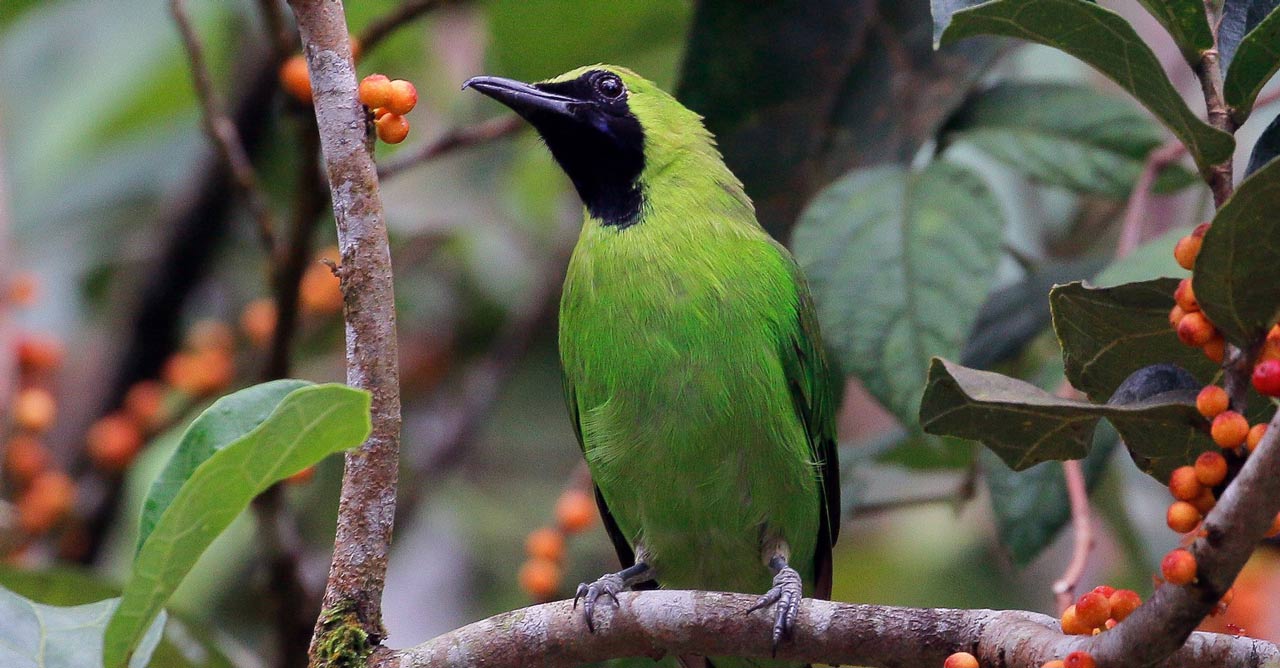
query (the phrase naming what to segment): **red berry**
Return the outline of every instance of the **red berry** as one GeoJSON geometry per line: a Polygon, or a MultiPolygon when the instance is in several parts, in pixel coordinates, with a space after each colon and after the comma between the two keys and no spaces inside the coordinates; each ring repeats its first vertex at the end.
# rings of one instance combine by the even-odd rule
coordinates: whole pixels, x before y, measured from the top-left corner
{"type": "Polygon", "coordinates": [[[1117,590],[1109,599],[1111,605],[1112,617],[1118,621],[1122,621],[1141,605],[1141,599],[1137,593],[1131,590],[1117,590]]]}
{"type": "Polygon", "coordinates": [[[1108,585],[1100,585],[1091,590],[1095,593],[1098,593],[1106,597],[1110,597],[1116,590],[1115,588],[1108,585]]]}
{"type": "Polygon", "coordinates": [[[581,490],[571,489],[565,491],[558,500],[555,509],[555,513],[561,530],[568,534],[578,533],[589,527],[595,520],[597,511],[596,504],[590,494],[581,490]]]}
{"type": "Polygon", "coordinates": [[[1238,412],[1228,410],[1215,417],[1211,425],[1211,435],[1216,444],[1224,448],[1237,448],[1245,443],[1250,427],[1246,418],[1238,412]]]}
{"type": "Polygon", "coordinates": [[[1251,427],[1246,439],[1246,448],[1251,452],[1257,448],[1259,443],[1265,435],[1268,427],[1267,423],[1259,423],[1251,427]]]}
{"type": "Polygon", "coordinates": [[[1089,592],[1080,597],[1076,604],[1076,615],[1080,622],[1091,629],[1101,627],[1111,615],[1110,606],[1107,596],[1097,592],[1089,592]]]}
{"type": "Polygon", "coordinates": [[[1169,324],[1176,330],[1178,324],[1187,312],[1180,306],[1175,304],[1170,311],[1169,316],[1169,324]]]}
{"type": "Polygon", "coordinates": [[[1190,466],[1183,466],[1174,470],[1170,476],[1169,485],[1170,492],[1175,499],[1190,502],[1195,500],[1205,490],[1199,482],[1194,468],[1190,466]]]}
{"type": "Polygon", "coordinates": [[[976,658],[972,654],[965,652],[957,652],[948,656],[945,660],[943,666],[945,668],[979,668],[979,664],[976,658]]]}
{"type": "Polygon", "coordinates": [[[278,76],[283,89],[300,102],[310,104],[312,100],[312,94],[307,63],[301,55],[293,55],[281,65],[278,76]]]}
{"type": "Polygon", "coordinates": [[[1190,278],[1183,278],[1175,290],[1174,295],[1175,302],[1187,313],[1195,312],[1200,310],[1190,278]]]}
{"type": "Polygon", "coordinates": [[[1092,632],[1092,628],[1084,624],[1079,618],[1077,614],[1075,605],[1071,605],[1062,613],[1061,620],[1061,627],[1064,634],[1071,635],[1087,635],[1092,632]]]}
{"type": "Polygon", "coordinates": [[[536,600],[549,600],[555,597],[559,589],[561,574],[561,568],[553,562],[542,559],[533,558],[525,562],[518,574],[518,579],[521,587],[536,600]]]}
{"type": "Polygon", "coordinates": [[[1205,418],[1212,419],[1229,408],[1229,397],[1222,387],[1215,385],[1206,385],[1196,397],[1196,407],[1205,418]]]}
{"type": "Polygon", "coordinates": [[[1275,397],[1280,395],[1280,359],[1268,359],[1260,362],[1255,366],[1252,376],[1252,382],[1255,389],[1263,395],[1275,397]]]}
{"type": "Polygon", "coordinates": [[[1197,567],[1195,558],[1189,551],[1180,548],[1170,551],[1163,559],[1161,565],[1161,572],[1166,582],[1175,585],[1185,585],[1195,580],[1197,567]]]}
{"type": "Polygon", "coordinates": [[[1219,452],[1207,451],[1198,456],[1194,465],[1198,482],[1207,487],[1215,487],[1225,480],[1228,468],[1226,460],[1219,452]]]}
{"type": "Polygon", "coordinates": [[[1096,663],[1092,656],[1086,652],[1082,651],[1074,651],[1067,655],[1063,662],[1065,668],[1096,668],[1096,663]]]}
{"type": "Polygon", "coordinates": [[[1191,233],[1190,236],[1197,238],[1203,238],[1212,224],[1209,222],[1203,222],[1195,227],[1191,233]]]}
{"type": "Polygon", "coordinates": [[[1201,347],[1211,342],[1216,334],[1216,330],[1212,323],[1201,312],[1197,311],[1188,313],[1180,320],[1176,330],[1179,340],[1186,345],[1193,347],[1201,347]]]}
{"type": "Polygon", "coordinates": [[[1215,331],[1215,335],[1206,343],[1201,348],[1203,353],[1212,361],[1218,364],[1222,363],[1225,357],[1225,340],[1221,334],[1215,331]]]}
{"type": "Polygon", "coordinates": [[[526,550],[529,557],[558,563],[563,559],[565,550],[564,534],[557,529],[550,527],[543,527],[533,531],[527,536],[525,544],[526,550]]]}

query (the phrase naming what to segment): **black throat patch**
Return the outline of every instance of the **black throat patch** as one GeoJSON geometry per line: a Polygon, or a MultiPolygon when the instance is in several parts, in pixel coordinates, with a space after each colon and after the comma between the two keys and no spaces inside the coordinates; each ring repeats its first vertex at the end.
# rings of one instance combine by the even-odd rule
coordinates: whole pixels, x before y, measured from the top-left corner
{"type": "Polygon", "coordinates": [[[536,88],[582,101],[572,116],[541,114],[528,119],[540,133],[554,157],[572,181],[589,213],[605,225],[624,229],[638,222],[645,196],[639,180],[645,164],[643,128],[629,108],[625,91],[618,99],[612,99],[601,91],[600,78],[616,76],[602,70],[593,70],[574,80],[550,84],[537,84],[536,88]]]}

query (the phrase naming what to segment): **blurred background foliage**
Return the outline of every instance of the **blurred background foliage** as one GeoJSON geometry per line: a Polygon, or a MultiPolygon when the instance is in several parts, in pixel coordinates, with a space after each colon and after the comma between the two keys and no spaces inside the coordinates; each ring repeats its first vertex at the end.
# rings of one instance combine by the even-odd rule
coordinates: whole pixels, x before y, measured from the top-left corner
{"type": "MultiPolygon", "coordinates": [[[[985,40],[933,52],[929,5],[923,1],[811,2],[489,0],[449,3],[400,28],[362,56],[358,71],[412,80],[421,94],[407,144],[377,147],[382,161],[501,111],[458,87],[466,77],[485,72],[534,81],[594,61],[626,65],[659,82],[705,116],[772,233],[797,243],[818,291],[828,341],[851,379],[840,428],[848,512],[836,559],[834,599],[875,603],[1052,610],[1051,586],[1070,556],[1064,483],[1056,463],[1015,474],[968,445],[920,435],[913,418],[927,358],[903,352],[902,341],[1055,388],[1063,375],[1044,296],[1052,283],[1092,278],[1112,264],[1125,200],[1148,152],[1170,138],[1145,113],[1074,59],[1046,49],[985,40]],[[968,236],[988,262],[955,261],[937,249],[968,236]],[[912,261],[933,267],[931,281],[912,283],[899,274],[912,261]],[[888,316],[919,299],[943,307],[904,316],[910,327],[888,316]],[[890,252],[919,240],[915,260],[890,252]],[[882,264],[856,261],[878,248],[882,264]]],[[[0,172],[8,197],[0,269],[14,286],[4,337],[57,353],[57,363],[22,371],[21,386],[48,391],[57,414],[37,430],[43,470],[65,471],[75,483],[74,507],[43,524],[22,524],[24,484],[7,458],[3,584],[43,602],[80,603],[109,593],[128,568],[140,499],[187,420],[215,394],[260,380],[267,355],[254,307],[269,310],[271,264],[203,135],[188,62],[169,14],[155,0],[4,0],[0,10],[0,172]],[[159,378],[147,445],[110,460],[91,447],[100,417],[117,414],[130,389],[159,378]],[[191,380],[173,355],[198,359],[209,348],[220,350],[221,377],[191,380]]],[[[382,183],[397,275],[405,412],[402,503],[385,605],[391,646],[401,647],[534,599],[520,575],[531,528],[555,525],[557,500],[582,485],[579,457],[561,402],[553,304],[580,217],[578,200],[535,136],[522,131],[407,168],[382,183]]],[[[282,94],[258,1],[189,2],[217,87],[235,118],[280,223],[304,210],[310,109],[282,94]]],[[[210,550],[171,604],[174,615],[154,665],[278,665],[259,527],[246,515],[210,550]]],[[[1113,450],[1115,435],[1101,433],[1088,467],[1100,536],[1083,585],[1107,583],[1150,592],[1155,560],[1178,539],[1163,526],[1164,491],[1113,450]]],[[[1111,272],[1134,280],[1173,274],[1172,242],[1208,212],[1207,192],[1181,166],[1163,174],[1144,229],[1153,241],[1111,272]]],[[[333,458],[284,490],[287,522],[297,526],[299,578],[317,593],[327,570],[341,464],[333,458]]],[[[315,381],[342,380],[342,330],[322,264],[311,262],[292,374],[315,381]]],[[[533,586],[564,596],[616,563],[602,530],[573,532],[561,563],[533,586]]],[[[1133,21],[1190,100],[1198,92],[1175,47],[1135,2],[1104,2],[1133,21]]],[[[397,0],[346,3],[353,34],[396,9],[397,0]]],[[[1275,609],[1234,621],[1251,634],[1280,638],[1275,609]]],[[[331,219],[320,212],[308,251],[319,256],[335,243],[331,219]]],[[[1277,586],[1265,559],[1251,571],[1260,592],[1277,586]]],[[[1250,124],[1239,133],[1246,148],[1261,129],[1250,124]]]]}

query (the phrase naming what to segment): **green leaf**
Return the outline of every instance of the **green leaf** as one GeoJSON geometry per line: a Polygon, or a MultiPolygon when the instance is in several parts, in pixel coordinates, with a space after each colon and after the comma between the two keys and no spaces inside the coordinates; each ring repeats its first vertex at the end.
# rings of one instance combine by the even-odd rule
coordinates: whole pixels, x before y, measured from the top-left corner
{"type": "Polygon", "coordinates": [[[1280,208],[1280,160],[1272,160],[1240,183],[1232,196],[1219,208],[1205,237],[1195,265],[1193,287],[1198,302],[1206,315],[1232,343],[1247,347],[1263,336],[1280,315],[1280,268],[1275,249],[1280,247],[1280,217],[1275,214],[1280,208]]]}
{"type": "MultiPolygon", "coordinates": [[[[0,664],[8,668],[96,668],[102,666],[102,651],[107,623],[120,599],[110,599],[68,607],[47,605],[29,600],[4,588],[0,588],[0,664]]],[[[161,637],[166,618],[162,613],[152,624],[140,630],[137,647],[127,665],[131,668],[145,668],[161,637]]]]}
{"type": "Polygon", "coordinates": [[[1280,155],[1280,114],[1279,113],[1263,131],[1256,142],[1251,154],[1245,173],[1246,178],[1280,155]]]}
{"type": "MultiPolygon", "coordinates": [[[[948,140],[966,141],[1036,181],[1082,192],[1126,199],[1142,171],[1148,154],[1164,142],[1162,129],[1146,114],[1125,100],[1078,85],[1050,82],[1005,82],[972,98],[948,125],[948,140]]],[[[1196,175],[1176,165],[1161,173],[1155,188],[1164,192],[1200,181],[1196,175]]]]}
{"type": "MultiPolygon", "coordinates": [[[[1045,462],[1019,472],[1013,471],[998,457],[989,450],[983,450],[979,456],[991,502],[999,539],[1016,565],[1025,566],[1052,542],[1071,517],[1069,497],[1062,465],[1055,462],[1045,462]]],[[[1092,445],[1082,464],[1087,489],[1091,492],[1102,478],[1118,440],[1116,432],[1105,425],[1095,433],[1092,445]]]]}
{"type": "Polygon", "coordinates": [[[1196,67],[1202,60],[1203,53],[1214,46],[1214,39],[1209,27],[1204,0],[1139,0],[1149,13],[1165,27],[1181,50],[1186,60],[1192,67],[1196,67]]]}
{"type": "Polygon", "coordinates": [[[1197,389],[1175,390],[1126,404],[1098,404],[1056,397],[1029,383],[994,373],[970,369],[936,358],[930,369],[929,382],[921,405],[920,422],[927,433],[965,438],[982,442],[1014,470],[1022,470],[1044,461],[1085,458],[1098,420],[1106,417],[1118,431],[1140,469],[1162,481],[1172,469],[1193,459],[1198,453],[1215,447],[1207,434],[1207,425],[1193,403],[1197,389]]]}
{"type": "Polygon", "coordinates": [[[1233,120],[1240,125],[1250,116],[1256,98],[1280,66],[1280,11],[1273,2],[1271,12],[1245,35],[1229,64],[1223,83],[1224,99],[1231,111],[1233,120]]]}
{"type": "Polygon", "coordinates": [[[1234,146],[1232,136],[1203,123],[1188,107],[1179,93],[1170,82],[1156,56],[1127,22],[1114,12],[1081,0],[994,0],[955,13],[941,39],[944,45],[967,37],[986,34],[1012,36],[1054,47],[1087,62],[1134,96],[1167,126],[1185,144],[1203,173],[1207,173],[1211,165],[1230,159],[1234,146]]]}
{"type": "Polygon", "coordinates": [[[930,0],[930,5],[933,22],[933,38],[935,47],[939,46],[942,34],[950,23],[953,14],[957,11],[978,5],[987,0],[930,0]]]}
{"type": "Polygon", "coordinates": [[[872,394],[907,426],[914,424],[930,358],[936,355],[958,356],[991,284],[1000,252],[1003,224],[998,205],[982,180],[965,168],[938,160],[917,173],[890,166],[853,172],[822,192],[805,212],[795,232],[793,248],[810,282],[825,336],[843,369],[858,376],[872,394]]]}
{"type": "Polygon", "coordinates": [[[1167,317],[1174,304],[1172,294],[1179,281],[1173,278],[1163,278],[1108,288],[1097,288],[1078,282],[1054,287],[1049,296],[1054,328],[1061,345],[1066,374],[1072,385],[1095,401],[1106,401],[1133,372],[1153,364],[1171,363],[1189,371],[1203,383],[1213,379],[1219,368],[1198,349],[1181,344],[1167,317]]]}
{"type": "Polygon", "coordinates": [[[214,453],[236,441],[260,425],[290,392],[312,384],[303,380],[281,379],[253,386],[223,397],[216,401],[190,424],[170,459],[152,484],[143,503],[137,548],[141,548],[164,512],[194,471],[214,453]]]}
{"type": "Polygon", "coordinates": [[[705,117],[731,170],[741,179],[755,204],[760,223],[778,239],[785,239],[800,212],[821,188],[855,167],[891,162],[907,163],[965,97],[998,52],[994,40],[976,40],[936,55],[932,50],[930,10],[927,2],[894,0],[809,0],[805,2],[742,2],[738,0],[702,0],[697,2],[676,97],[705,117]]]}
{"type": "MultiPolygon", "coordinates": [[[[139,641],[149,620],[158,612],[204,550],[257,495],[276,482],[314,464],[330,454],[357,446],[370,433],[369,394],[343,385],[332,384],[301,387],[287,394],[262,423],[212,454],[196,467],[165,509],[139,551],[118,609],[112,616],[104,649],[104,664],[109,668],[122,667],[139,641]]],[[[240,416],[229,416],[231,420],[241,420],[240,416]]]]}

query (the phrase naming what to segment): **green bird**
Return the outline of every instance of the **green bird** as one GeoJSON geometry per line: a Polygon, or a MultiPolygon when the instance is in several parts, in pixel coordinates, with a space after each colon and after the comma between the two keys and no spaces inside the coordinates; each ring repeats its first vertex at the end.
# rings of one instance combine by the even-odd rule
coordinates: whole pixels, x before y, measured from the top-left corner
{"type": "Polygon", "coordinates": [[[567,271],[559,314],[559,344],[569,411],[593,479],[601,516],[624,568],[577,589],[592,631],[597,601],[629,587],[765,592],[752,611],[774,605],[774,650],[796,620],[802,595],[828,598],[831,590],[831,550],[839,530],[839,490],[834,418],[836,401],[807,284],[791,254],[764,231],[741,184],[724,163],[701,118],[651,82],[622,67],[595,64],[534,85],[486,75],[464,83],[515,110],[537,130],[585,204],[584,223],[567,271]]]}

